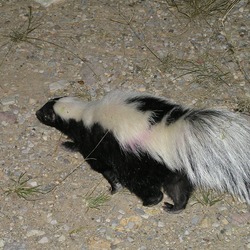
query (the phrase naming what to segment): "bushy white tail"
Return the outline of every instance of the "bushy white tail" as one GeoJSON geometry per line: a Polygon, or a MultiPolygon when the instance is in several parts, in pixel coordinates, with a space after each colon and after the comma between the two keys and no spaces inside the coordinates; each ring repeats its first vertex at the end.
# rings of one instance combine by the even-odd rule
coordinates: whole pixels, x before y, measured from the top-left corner
{"type": "Polygon", "coordinates": [[[176,151],[174,162],[177,169],[181,168],[186,172],[193,184],[203,187],[215,188],[223,191],[227,191],[238,196],[250,205],[250,126],[249,122],[238,115],[234,113],[222,111],[204,110],[191,110],[181,118],[185,121],[183,136],[178,138],[175,143],[176,151]]]}

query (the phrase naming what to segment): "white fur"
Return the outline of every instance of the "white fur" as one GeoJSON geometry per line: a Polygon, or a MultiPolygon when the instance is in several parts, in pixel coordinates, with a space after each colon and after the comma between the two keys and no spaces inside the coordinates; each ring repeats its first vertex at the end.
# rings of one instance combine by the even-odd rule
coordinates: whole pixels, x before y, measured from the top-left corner
{"type": "MultiPolygon", "coordinates": [[[[138,111],[135,106],[135,104],[128,104],[124,105],[124,101],[131,96],[126,93],[115,92],[110,94],[103,98],[93,110],[93,122],[99,122],[104,128],[109,130],[113,132],[116,137],[123,147],[129,147],[131,146],[148,131],[150,126],[148,120],[149,122],[150,113],[148,112],[143,113],[138,111]]],[[[86,114],[83,114],[83,120],[87,119],[86,114]]]]}
{"type": "Polygon", "coordinates": [[[87,104],[80,99],[76,97],[63,97],[56,102],[53,108],[54,108],[55,113],[65,120],[73,119],[77,121],[83,120],[82,119],[82,115],[87,104]]]}
{"type": "Polygon", "coordinates": [[[150,118],[153,112],[142,112],[136,109],[136,103],[128,104],[124,102],[129,98],[137,97],[138,94],[116,91],[110,93],[101,100],[87,103],[83,103],[79,99],[69,98],[62,98],[55,106],[55,112],[65,119],[74,119],[78,121],[82,119],[85,125],[90,127],[97,122],[103,126],[107,130],[112,131],[124,150],[131,150],[135,153],[141,151],[146,152],[158,161],[163,163],[173,170],[184,170],[187,174],[193,184],[203,187],[207,187],[216,188],[222,191],[227,190],[245,200],[250,204],[250,195],[245,183],[250,187],[250,127],[249,123],[238,115],[230,112],[222,111],[217,116],[209,115],[204,115],[201,111],[190,111],[173,123],[166,125],[165,119],[155,125],[150,124],[150,118]],[[194,122],[192,120],[195,112],[199,119],[194,122]]]}

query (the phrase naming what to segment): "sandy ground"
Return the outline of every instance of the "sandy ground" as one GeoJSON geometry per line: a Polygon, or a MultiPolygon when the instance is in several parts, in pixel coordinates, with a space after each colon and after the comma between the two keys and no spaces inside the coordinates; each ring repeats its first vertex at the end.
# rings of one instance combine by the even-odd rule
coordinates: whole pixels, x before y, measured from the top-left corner
{"type": "Polygon", "coordinates": [[[216,12],[197,15],[189,11],[187,7],[180,5],[179,12],[170,1],[124,0],[55,1],[55,4],[44,6],[33,0],[0,0],[0,152],[0,249],[8,250],[41,249],[79,249],[83,250],[114,249],[158,249],[250,249],[250,207],[227,194],[221,195],[214,193],[196,192],[190,200],[186,210],[179,214],[173,215],[163,211],[162,204],[149,208],[143,207],[139,199],[125,190],[110,197],[108,183],[98,174],[92,171],[79,154],[67,151],[59,145],[65,138],[58,132],[39,123],[34,115],[36,110],[51,97],[66,95],[77,95],[87,100],[96,100],[112,89],[128,89],[160,95],[187,105],[236,109],[247,112],[246,104],[250,97],[249,64],[249,1],[240,1],[226,12],[220,13],[216,12]],[[202,198],[203,193],[209,200],[202,198]]]}

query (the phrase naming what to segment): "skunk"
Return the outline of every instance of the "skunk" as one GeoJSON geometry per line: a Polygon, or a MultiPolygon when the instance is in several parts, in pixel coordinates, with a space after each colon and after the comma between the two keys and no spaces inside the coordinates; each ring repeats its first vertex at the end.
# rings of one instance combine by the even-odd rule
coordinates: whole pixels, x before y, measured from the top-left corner
{"type": "Polygon", "coordinates": [[[144,206],[151,206],[160,202],[163,198],[162,189],[172,200],[174,204],[165,203],[164,209],[169,212],[175,213],[185,208],[191,194],[195,187],[212,188],[223,192],[227,191],[250,204],[250,123],[239,115],[232,112],[208,109],[195,109],[187,108],[164,99],[147,94],[113,91],[100,100],[85,102],[75,97],[64,97],[52,99],[36,112],[37,117],[43,124],[54,127],[69,137],[71,141],[63,143],[66,147],[81,153],[93,170],[102,174],[111,185],[111,193],[115,193],[120,187],[125,187],[142,200],[144,206]]]}

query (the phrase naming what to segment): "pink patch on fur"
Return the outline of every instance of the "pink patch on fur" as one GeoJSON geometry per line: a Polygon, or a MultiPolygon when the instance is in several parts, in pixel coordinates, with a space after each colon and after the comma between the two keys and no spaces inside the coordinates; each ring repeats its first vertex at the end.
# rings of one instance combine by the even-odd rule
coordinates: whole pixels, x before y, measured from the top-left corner
{"type": "Polygon", "coordinates": [[[143,148],[144,143],[149,140],[151,132],[151,130],[149,129],[138,134],[137,137],[132,139],[126,143],[125,148],[133,152],[134,153],[138,153],[139,150],[143,148]]]}

